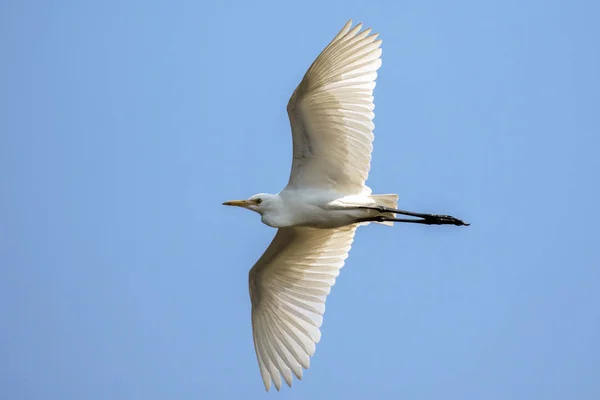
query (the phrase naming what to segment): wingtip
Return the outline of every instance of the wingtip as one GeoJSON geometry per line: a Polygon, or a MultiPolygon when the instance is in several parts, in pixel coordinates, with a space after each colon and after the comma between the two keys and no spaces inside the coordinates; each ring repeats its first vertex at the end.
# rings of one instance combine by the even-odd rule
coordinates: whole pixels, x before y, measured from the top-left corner
{"type": "Polygon", "coordinates": [[[263,382],[266,392],[269,392],[271,387],[271,382],[270,378],[266,378],[268,379],[263,379],[263,382]]]}

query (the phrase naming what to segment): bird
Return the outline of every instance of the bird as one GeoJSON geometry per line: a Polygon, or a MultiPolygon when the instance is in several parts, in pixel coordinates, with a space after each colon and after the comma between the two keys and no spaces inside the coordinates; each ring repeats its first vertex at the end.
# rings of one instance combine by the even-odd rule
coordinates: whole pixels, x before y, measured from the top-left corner
{"type": "Polygon", "coordinates": [[[450,215],[418,213],[397,209],[398,194],[374,194],[365,183],[369,174],[374,136],[374,90],[382,53],[381,42],[371,28],[362,30],[362,23],[354,25],[350,19],[310,66],[289,100],[287,107],[293,142],[293,157],[290,176],[286,187],[277,194],[258,193],[245,200],[225,201],[223,205],[241,207],[258,213],[263,223],[278,230],[271,243],[249,272],[249,285],[253,342],[260,372],[265,389],[269,392],[272,382],[279,392],[283,380],[291,388],[294,376],[300,380],[309,366],[320,338],[326,300],[348,256],[357,227],[371,222],[390,226],[395,222],[465,226],[470,225],[450,215]]]}

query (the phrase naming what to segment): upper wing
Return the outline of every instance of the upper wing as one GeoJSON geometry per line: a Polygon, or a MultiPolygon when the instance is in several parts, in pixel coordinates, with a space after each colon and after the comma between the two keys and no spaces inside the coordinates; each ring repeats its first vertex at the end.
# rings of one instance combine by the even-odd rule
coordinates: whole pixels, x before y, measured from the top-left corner
{"type": "Polygon", "coordinates": [[[371,29],[359,32],[363,24],[359,24],[351,29],[352,21],[348,21],[344,27],[313,63],[292,95],[287,106],[293,137],[293,158],[292,169],[288,186],[302,187],[333,188],[344,194],[356,194],[361,192],[369,173],[371,157],[374,125],[372,121],[374,117],[373,91],[378,70],[381,65],[381,40],[376,40],[378,34],[369,35],[371,29]]]}
{"type": "Polygon", "coordinates": [[[278,391],[281,386],[281,374],[288,386],[292,386],[292,372],[298,379],[302,379],[302,368],[307,369],[316,344],[320,339],[320,328],[325,307],[326,298],[348,255],[357,225],[353,225],[337,229],[325,230],[310,228],[280,228],[269,247],[251,270],[249,276],[250,295],[252,304],[252,322],[254,343],[259,366],[265,387],[268,392],[273,381],[278,391]]]}

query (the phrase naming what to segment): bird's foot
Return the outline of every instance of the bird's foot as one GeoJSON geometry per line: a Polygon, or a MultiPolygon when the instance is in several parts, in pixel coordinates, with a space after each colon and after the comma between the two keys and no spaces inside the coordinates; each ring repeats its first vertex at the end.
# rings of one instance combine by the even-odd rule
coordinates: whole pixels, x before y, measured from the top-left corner
{"type": "Polygon", "coordinates": [[[469,226],[470,224],[463,221],[459,219],[449,215],[439,214],[431,214],[424,217],[424,224],[434,224],[438,225],[449,224],[459,226],[469,226]]]}

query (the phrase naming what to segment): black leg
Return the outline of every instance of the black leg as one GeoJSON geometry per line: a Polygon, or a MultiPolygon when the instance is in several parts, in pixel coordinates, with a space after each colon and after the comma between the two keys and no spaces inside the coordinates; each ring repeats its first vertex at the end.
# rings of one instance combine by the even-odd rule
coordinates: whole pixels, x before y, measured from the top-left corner
{"type": "MultiPolygon", "coordinates": [[[[386,220],[384,221],[397,222],[403,222],[418,223],[432,225],[437,225],[450,224],[460,226],[469,226],[470,224],[449,215],[439,214],[433,214],[419,213],[379,206],[374,207],[359,207],[365,209],[370,209],[378,211],[382,213],[392,213],[421,218],[416,220],[410,219],[402,219],[382,217],[386,220]]],[[[363,222],[368,222],[372,221],[381,222],[383,221],[373,220],[368,217],[369,221],[360,221],[363,222]]],[[[382,218],[381,216],[373,217],[374,218],[382,218]]]]}

